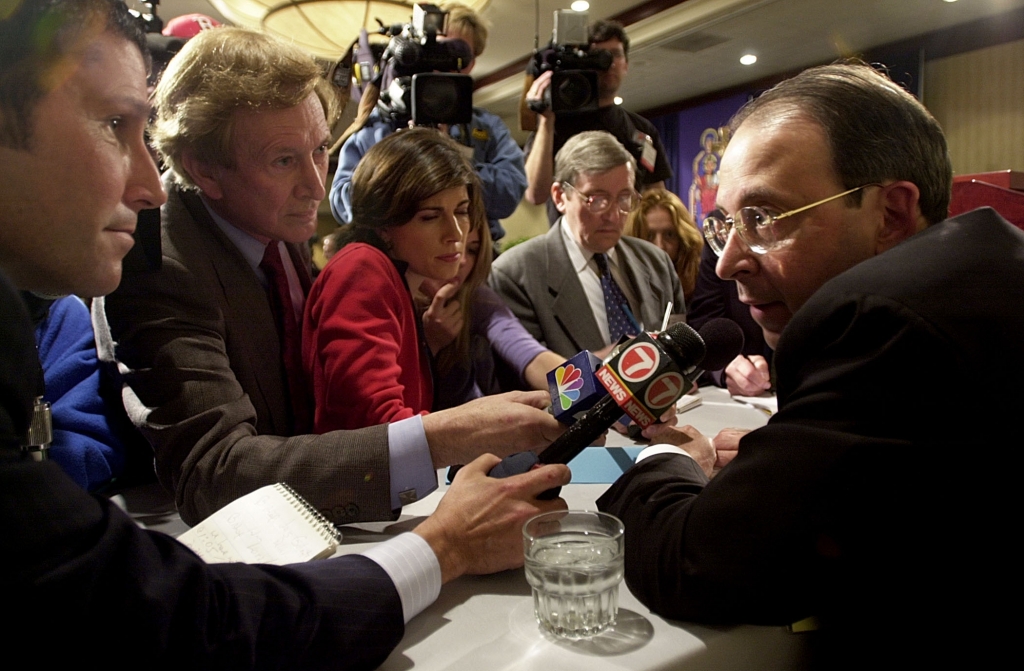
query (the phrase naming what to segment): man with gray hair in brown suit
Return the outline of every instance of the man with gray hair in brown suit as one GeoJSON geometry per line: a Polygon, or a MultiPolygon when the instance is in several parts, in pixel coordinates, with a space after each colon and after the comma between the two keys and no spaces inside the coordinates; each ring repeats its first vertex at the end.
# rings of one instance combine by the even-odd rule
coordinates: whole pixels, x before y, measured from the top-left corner
{"type": "Polygon", "coordinates": [[[305,380],[299,353],[302,308],[309,285],[309,240],[315,233],[318,206],[324,197],[330,125],[336,116],[335,93],[311,55],[267,35],[239,28],[215,28],[196,35],[170,63],[154,94],[158,114],[153,133],[154,144],[171,169],[163,177],[169,200],[162,210],[162,262],[154,268],[138,255],[126,259],[124,283],[106,302],[106,313],[126,384],[125,405],[132,420],[154,447],[158,479],[172,492],[183,519],[194,524],[236,497],[270,483],[285,480],[335,523],[394,519],[403,504],[418,500],[437,487],[436,468],[469,461],[485,451],[503,455],[546,446],[560,428],[542,409],[548,401],[545,393],[493,396],[453,409],[363,430],[311,435],[311,385],[305,380]]]}
{"type": "MultiPolygon", "coordinates": [[[[539,512],[564,509],[564,501],[538,502],[535,495],[568,481],[568,468],[554,465],[499,482],[485,475],[500,459],[487,454],[464,467],[434,513],[412,530],[360,554],[289,566],[209,564],[167,535],[143,530],[106,497],[88,495],[53,463],[23,454],[39,367],[27,313],[7,274],[21,290],[53,294],[101,295],[117,286],[139,210],[159,206],[166,200],[142,135],[149,115],[143,35],[120,0],[40,0],[15,4],[0,19],[0,314],[0,535],[5,540],[0,559],[0,590],[10,617],[0,630],[0,643],[40,668],[69,668],[81,662],[84,651],[96,651],[109,668],[238,668],[378,668],[402,637],[405,623],[436,598],[440,585],[465,573],[486,573],[522,565],[521,527],[525,519],[539,512]]],[[[188,384],[189,404],[203,404],[201,385],[188,384]]]]}

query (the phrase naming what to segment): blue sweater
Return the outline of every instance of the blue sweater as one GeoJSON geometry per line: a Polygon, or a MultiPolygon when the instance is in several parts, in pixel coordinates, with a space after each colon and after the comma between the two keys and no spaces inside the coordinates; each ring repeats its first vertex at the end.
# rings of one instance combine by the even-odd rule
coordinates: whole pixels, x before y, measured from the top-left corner
{"type": "Polygon", "coordinates": [[[77,483],[88,490],[94,490],[121,473],[124,466],[124,451],[120,441],[115,437],[105,412],[105,406],[99,394],[99,371],[93,331],[89,311],[81,300],[73,295],[54,301],[47,317],[37,325],[35,335],[45,380],[44,399],[51,404],[53,423],[53,440],[49,456],[77,483]]]}

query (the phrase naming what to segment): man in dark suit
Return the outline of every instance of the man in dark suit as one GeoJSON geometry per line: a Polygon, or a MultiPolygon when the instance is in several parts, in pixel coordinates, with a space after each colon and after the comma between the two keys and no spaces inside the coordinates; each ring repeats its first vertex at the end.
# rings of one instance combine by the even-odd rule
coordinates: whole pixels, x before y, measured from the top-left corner
{"type": "Polygon", "coordinates": [[[621,517],[626,525],[626,579],[633,593],[661,615],[704,621],[778,623],[816,616],[828,664],[862,665],[885,657],[889,664],[950,660],[969,653],[976,664],[1009,640],[983,614],[992,594],[1013,582],[1004,538],[1016,519],[1011,463],[1001,455],[1012,419],[1024,404],[1024,273],[1024,235],[988,209],[946,220],[952,172],[942,131],[919,101],[865,65],[832,65],[806,71],[751,102],[732,120],[734,134],[721,163],[718,222],[712,222],[708,241],[719,254],[718,275],[736,281],[739,294],[775,350],[780,413],[739,441],[738,453],[718,451],[718,466],[736,457],[709,481],[717,455],[708,440],[688,427],[682,451],[664,447],[629,470],[599,501],[600,507],[621,517]]]}
{"type": "Polygon", "coordinates": [[[646,241],[622,235],[628,213],[636,207],[638,198],[633,184],[637,165],[629,152],[609,133],[602,131],[588,131],[572,137],[558,154],[551,194],[562,217],[547,234],[512,248],[494,261],[490,282],[535,339],[562,356],[571,357],[582,349],[600,350],[618,341],[620,335],[659,328],[667,306],[671,301],[673,314],[684,315],[685,307],[680,283],[668,254],[646,241]]]}
{"type": "Polygon", "coordinates": [[[627,76],[630,41],[622,24],[616,21],[597,20],[588,29],[588,51],[592,53],[607,52],[611,63],[606,70],[597,72],[597,109],[555,115],[544,98],[552,95],[553,71],[545,72],[536,78],[525,96],[532,106],[539,105],[545,109],[536,116],[536,130],[528,139],[524,148],[526,175],[529,184],[524,197],[533,204],[547,204],[549,220],[552,224],[558,219],[558,210],[550,200],[552,195],[550,188],[557,154],[570,138],[580,132],[598,130],[609,132],[628,150],[638,164],[634,177],[637,189],[663,188],[673,172],[657,128],[647,119],[616,102],[619,89],[627,76]]]}
{"type": "Polygon", "coordinates": [[[299,326],[309,281],[309,240],[314,234],[328,164],[329,124],[336,116],[335,92],[311,56],[270,36],[239,28],[216,28],[193,37],[166,69],[154,96],[159,113],[153,132],[153,142],[171,169],[164,177],[169,199],[162,210],[162,263],[152,268],[141,255],[126,260],[126,279],[105,303],[113,341],[100,338],[126,368],[125,408],[154,448],[158,479],[173,493],[182,518],[192,525],[233,499],[266,484],[284,480],[335,523],[392,519],[404,504],[420,499],[436,487],[436,468],[469,461],[482,452],[508,453],[545,446],[557,432],[557,422],[538,409],[548,401],[545,394],[491,397],[458,408],[357,431],[311,435],[311,388],[301,365],[299,326]]]}
{"type": "Polygon", "coordinates": [[[287,567],[207,564],[167,535],[145,531],[108,500],[88,495],[51,461],[38,461],[22,455],[39,371],[28,315],[15,290],[90,296],[112,290],[121,278],[121,258],[130,250],[137,211],[161,205],[165,198],[142,135],[149,115],[143,36],[120,0],[54,0],[19,4],[0,19],[0,317],[0,538],[0,589],[9,618],[0,630],[0,643],[42,668],[70,667],[91,654],[112,668],[376,668],[402,637],[405,622],[436,598],[440,585],[460,575],[506,569],[522,563],[521,524],[535,512],[565,508],[564,502],[536,502],[534,495],[569,480],[566,467],[551,466],[502,482],[484,477],[497,458],[487,454],[463,469],[435,513],[412,531],[366,553],[287,567]]]}

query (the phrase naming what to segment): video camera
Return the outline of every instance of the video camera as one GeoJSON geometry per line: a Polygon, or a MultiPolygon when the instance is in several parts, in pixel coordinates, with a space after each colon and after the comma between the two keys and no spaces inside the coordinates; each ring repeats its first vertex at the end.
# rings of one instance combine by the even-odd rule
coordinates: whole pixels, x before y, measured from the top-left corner
{"type": "Polygon", "coordinates": [[[531,100],[527,102],[532,112],[543,113],[549,109],[557,114],[597,110],[599,101],[597,75],[598,71],[607,71],[612,63],[613,57],[607,50],[590,50],[587,29],[589,21],[589,13],[557,9],[554,13],[554,30],[552,40],[548,48],[535,52],[526,72],[535,78],[548,71],[553,72],[551,83],[541,100],[531,100]]]}
{"type": "Polygon", "coordinates": [[[142,10],[129,9],[129,12],[142,31],[146,34],[160,34],[164,27],[164,23],[162,19],[158,14],[157,10],[161,0],[144,0],[141,4],[146,9],[142,10]]]}
{"type": "Polygon", "coordinates": [[[447,32],[448,13],[431,4],[415,4],[411,23],[382,27],[378,33],[392,37],[380,60],[382,76],[378,105],[383,113],[402,125],[411,119],[415,125],[469,124],[472,117],[472,77],[457,73],[469,65],[474,56],[471,49],[461,40],[439,42],[437,38],[447,32]]]}

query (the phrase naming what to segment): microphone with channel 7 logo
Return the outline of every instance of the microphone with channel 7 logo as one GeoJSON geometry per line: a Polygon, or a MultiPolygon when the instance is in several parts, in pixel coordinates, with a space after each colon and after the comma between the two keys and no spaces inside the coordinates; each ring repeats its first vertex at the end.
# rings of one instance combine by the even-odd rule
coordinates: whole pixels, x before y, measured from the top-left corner
{"type": "Polygon", "coordinates": [[[658,334],[641,333],[596,371],[595,377],[604,389],[606,394],[582,417],[548,447],[539,457],[539,463],[567,463],[595,441],[624,413],[643,429],[654,423],[693,384],[687,381],[686,374],[695,371],[704,358],[706,351],[705,343],[699,334],[686,324],[679,323],[658,334]]]}
{"type": "MultiPolygon", "coordinates": [[[[489,472],[491,477],[506,477],[525,472],[538,463],[568,463],[599,437],[624,413],[643,429],[654,422],[691,387],[693,382],[702,372],[700,365],[706,357],[708,350],[702,337],[685,323],[677,323],[664,332],[638,335],[595,373],[606,394],[593,407],[538,456],[530,451],[510,455],[489,472]]],[[[708,365],[731,361],[742,346],[742,338],[737,343],[731,338],[725,338],[726,344],[712,343],[715,361],[707,361],[708,365]]],[[[544,493],[540,498],[552,498],[558,494],[556,489],[544,493]]]]}

